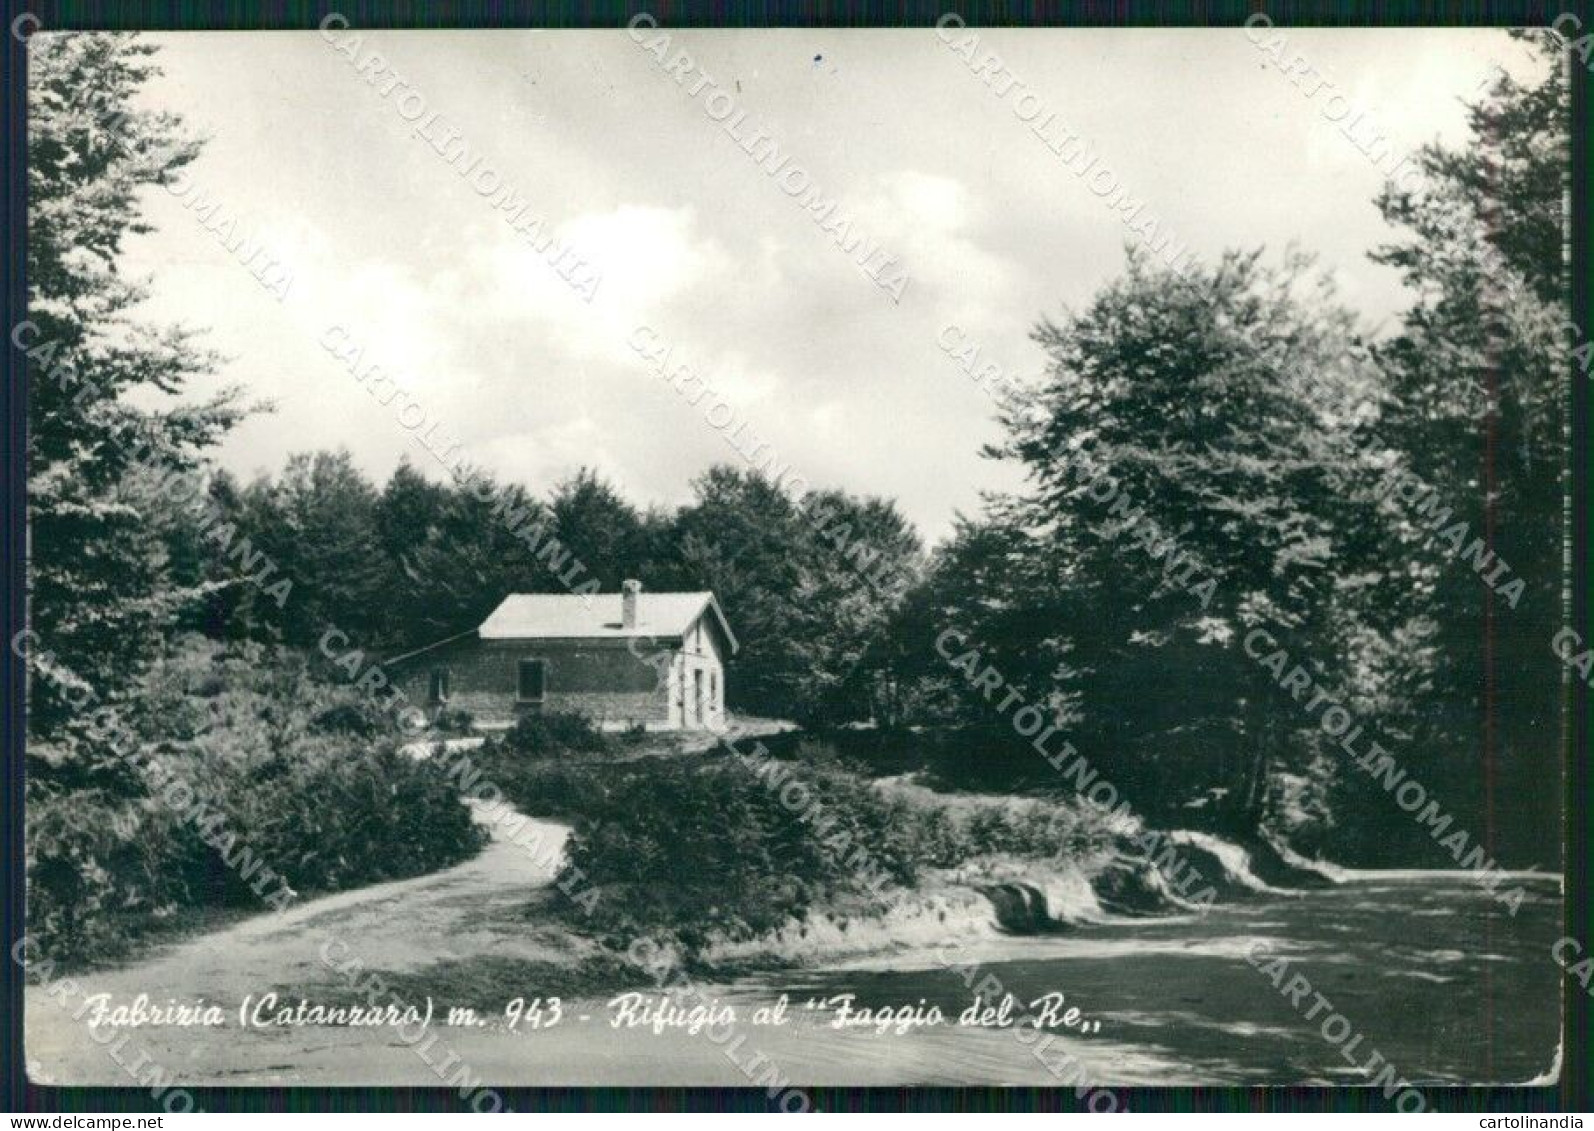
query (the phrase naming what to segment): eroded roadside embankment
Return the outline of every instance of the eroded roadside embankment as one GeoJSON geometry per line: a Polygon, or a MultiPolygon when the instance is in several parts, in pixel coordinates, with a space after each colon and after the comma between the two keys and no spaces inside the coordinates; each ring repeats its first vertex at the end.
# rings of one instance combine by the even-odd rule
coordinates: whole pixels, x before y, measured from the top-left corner
{"type": "MultiPolygon", "coordinates": [[[[1263,897],[1285,897],[1338,884],[1342,875],[1331,865],[1307,860],[1268,839],[1246,846],[1208,833],[1185,830],[1148,831],[1137,822],[1117,820],[1105,842],[1091,850],[1045,857],[1007,852],[984,854],[949,867],[927,870],[913,887],[887,889],[874,898],[855,893],[835,896],[776,930],[748,939],[711,938],[692,958],[703,968],[794,965],[804,966],[876,952],[940,947],[948,941],[1065,933],[1080,926],[1129,920],[1199,916],[1217,904],[1263,897]]],[[[880,784],[896,795],[910,797],[918,804],[954,810],[962,820],[974,820],[982,810],[1035,804],[997,795],[937,794],[899,779],[880,784]]]]}

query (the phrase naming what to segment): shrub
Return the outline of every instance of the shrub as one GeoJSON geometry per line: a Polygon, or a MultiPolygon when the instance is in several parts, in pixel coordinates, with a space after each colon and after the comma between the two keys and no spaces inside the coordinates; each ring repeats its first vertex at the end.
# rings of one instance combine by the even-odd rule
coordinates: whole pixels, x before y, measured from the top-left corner
{"type": "Polygon", "coordinates": [[[470,712],[462,708],[445,708],[440,710],[433,721],[433,728],[439,732],[465,734],[473,731],[474,719],[470,712]]]}
{"type": "Polygon", "coordinates": [[[119,799],[92,789],[53,793],[36,792],[28,798],[26,812],[26,907],[28,932],[51,958],[68,962],[92,956],[106,958],[118,951],[128,918],[158,919],[167,916],[192,896],[188,881],[198,868],[203,852],[197,838],[182,828],[170,810],[151,798],[119,799]]]}
{"type": "Polygon", "coordinates": [[[1002,806],[990,806],[976,811],[969,818],[965,831],[968,853],[972,855],[1003,854],[1026,857],[1047,857],[1057,854],[1062,846],[1062,833],[1055,825],[1055,815],[1034,806],[1018,809],[1002,806]]]}
{"type": "Polygon", "coordinates": [[[363,710],[358,704],[338,703],[314,715],[311,721],[314,729],[331,734],[342,734],[369,737],[378,732],[380,725],[367,710],[363,710]]]}
{"type": "Polygon", "coordinates": [[[669,935],[690,951],[714,934],[743,938],[775,927],[832,893],[877,890],[875,879],[909,884],[915,876],[911,821],[901,804],[886,801],[859,778],[836,769],[773,762],[774,771],[757,774],[732,761],[687,762],[650,762],[645,769],[609,767],[606,788],[589,792],[567,849],[566,876],[600,889],[592,914],[598,929],[617,945],[643,934],[669,935]]]}
{"type": "MultiPolygon", "coordinates": [[[[399,754],[391,744],[362,749],[348,742],[320,737],[303,739],[259,762],[223,762],[183,755],[169,757],[167,769],[223,817],[213,840],[236,835],[238,852],[246,851],[280,874],[301,894],[331,891],[423,873],[463,860],[480,848],[484,835],[459,799],[457,789],[432,767],[399,754]]],[[[206,886],[209,900],[248,904],[260,899],[250,889],[251,881],[225,862],[213,846],[206,886]]]]}
{"type": "Polygon", "coordinates": [[[1044,859],[1102,850],[1112,839],[1104,819],[1078,803],[949,796],[913,789],[883,792],[842,761],[828,743],[796,741],[788,748],[802,760],[744,760],[724,744],[702,755],[625,762],[531,759],[491,741],[479,752],[478,767],[522,813],[573,820],[560,887],[567,903],[574,925],[621,949],[638,937],[652,935],[676,943],[688,959],[712,937],[745,938],[767,931],[841,896],[852,905],[884,895],[886,884],[912,886],[923,868],[951,868],[990,854],[1044,859]]]}
{"type": "Polygon", "coordinates": [[[537,757],[557,757],[569,752],[602,753],[611,750],[612,743],[609,737],[593,725],[585,715],[565,711],[522,715],[498,742],[506,751],[537,757]]]}
{"type": "Polygon", "coordinates": [[[350,689],[314,680],[301,657],[252,645],[228,647],[192,637],[152,670],[141,695],[122,712],[143,741],[122,744],[141,757],[118,757],[84,742],[53,757],[34,751],[34,761],[51,772],[29,782],[26,829],[29,930],[49,955],[67,959],[102,953],[111,937],[187,906],[266,906],[261,900],[281,888],[256,869],[267,866],[301,894],[329,891],[422,873],[467,859],[486,839],[453,787],[433,766],[399,755],[391,724],[350,689]]]}
{"type": "Polygon", "coordinates": [[[602,810],[616,775],[624,775],[626,768],[598,763],[540,759],[531,759],[502,745],[490,741],[467,755],[472,770],[479,771],[480,780],[493,782],[513,805],[526,815],[568,817],[602,810]]]}
{"type": "Polygon", "coordinates": [[[943,808],[931,808],[915,814],[911,817],[911,833],[915,849],[915,856],[922,866],[933,868],[950,868],[962,863],[970,853],[968,839],[943,808]]]}
{"type": "Polygon", "coordinates": [[[564,769],[572,755],[599,755],[612,752],[619,743],[594,727],[584,715],[559,713],[522,716],[510,730],[487,740],[468,757],[483,779],[493,782],[513,804],[529,815],[571,815],[585,811],[588,796],[599,787],[600,777],[577,761],[564,769]]]}

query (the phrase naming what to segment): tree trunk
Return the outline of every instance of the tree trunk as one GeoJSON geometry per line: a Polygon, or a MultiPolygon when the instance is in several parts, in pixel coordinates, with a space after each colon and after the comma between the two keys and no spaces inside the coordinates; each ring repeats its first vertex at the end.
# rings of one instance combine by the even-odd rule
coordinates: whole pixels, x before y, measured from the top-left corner
{"type": "Polygon", "coordinates": [[[1271,765],[1271,757],[1265,749],[1259,747],[1253,755],[1249,787],[1244,813],[1245,830],[1249,835],[1256,836],[1260,834],[1265,812],[1267,793],[1267,786],[1271,765]]]}

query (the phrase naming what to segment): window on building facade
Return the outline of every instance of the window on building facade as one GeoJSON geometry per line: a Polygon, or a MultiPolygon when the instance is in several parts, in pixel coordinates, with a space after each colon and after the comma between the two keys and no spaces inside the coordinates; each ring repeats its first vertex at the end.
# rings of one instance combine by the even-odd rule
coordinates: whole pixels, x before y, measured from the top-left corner
{"type": "Polygon", "coordinates": [[[521,660],[518,666],[518,699],[523,702],[540,702],[544,699],[546,676],[546,660],[521,660]]]}

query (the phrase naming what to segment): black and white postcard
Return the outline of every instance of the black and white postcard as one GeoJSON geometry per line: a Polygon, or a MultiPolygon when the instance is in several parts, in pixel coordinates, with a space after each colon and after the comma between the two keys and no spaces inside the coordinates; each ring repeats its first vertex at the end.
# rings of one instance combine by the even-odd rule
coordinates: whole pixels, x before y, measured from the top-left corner
{"type": "Polygon", "coordinates": [[[294,30],[82,30],[19,17],[26,58],[26,306],[6,329],[26,408],[26,616],[7,638],[27,724],[20,770],[27,909],[6,945],[26,984],[19,1055],[31,1090],[110,1087],[173,1114],[211,1107],[205,1088],[426,1088],[471,1111],[524,1110],[515,1088],[734,1088],[781,1112],[833,1109],[822,1088],[1027,1086],[1086,1112],[1124,1111],[1138,1088],[1346,1088],[1371,1110],[1438,1111],[1445,1087],[1561,1088],[1569,1006],[1594,984],[1594,943],[1565,912],[1572,709],[1594,674],[1594,634],[1574,617],[1573,388],[1594,366],[1572,308],[1572,97],[1591,50],[1576,15],[1539,28],[1304,27],[1262,10],[1224,27],[997,28],[956,12],[897,29],[680,27],[643,9],[601,28],[376,28],[335,10],[294,30]]]}

